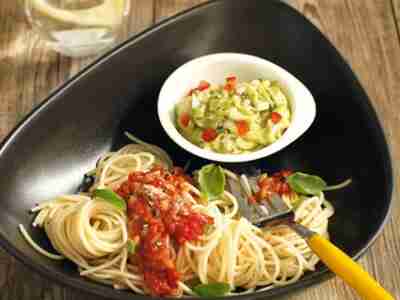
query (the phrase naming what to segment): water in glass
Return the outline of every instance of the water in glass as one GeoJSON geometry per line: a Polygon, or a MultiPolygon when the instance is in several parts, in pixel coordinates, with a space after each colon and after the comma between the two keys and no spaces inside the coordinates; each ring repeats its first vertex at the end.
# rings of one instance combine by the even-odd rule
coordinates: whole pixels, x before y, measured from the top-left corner
{"type": "Polygon", "coordinates": [[[65,55],[76,57],[92,55],[101,51],[113,44],[117,37],[129,9],[129,0],[25,0],[25,7],[26,13],[33,27],[50,46],[57,51],[65,55]]]}

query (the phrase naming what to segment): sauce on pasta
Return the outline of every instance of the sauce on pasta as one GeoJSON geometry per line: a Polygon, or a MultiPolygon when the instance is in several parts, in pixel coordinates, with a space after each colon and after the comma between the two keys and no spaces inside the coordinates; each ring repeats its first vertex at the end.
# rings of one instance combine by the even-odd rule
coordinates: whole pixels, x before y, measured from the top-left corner
{"type": "Polygon", "coordinates": [[[176,251],[187,241],[196,241],[204,232],[205,225],[213,223],[213,219],[204,214],[195,212],[191,209],[192,203],[181,201],[183,192],[189,192],[187,187],[188,179],[180,168],[175,168],[170,172],[161,167],[153,167],[149,172],[134,172],[129,175],[128,180],[121,185],[117,192],[121,196],[128,202],[128,229],[130,238],[137,244],[135,253],[130,256],[130,260],[137,265],[143,274],[145,283],[151,294],[155,296],[167,296],[176,295],[180,277],[175,265],[176,251]]]}

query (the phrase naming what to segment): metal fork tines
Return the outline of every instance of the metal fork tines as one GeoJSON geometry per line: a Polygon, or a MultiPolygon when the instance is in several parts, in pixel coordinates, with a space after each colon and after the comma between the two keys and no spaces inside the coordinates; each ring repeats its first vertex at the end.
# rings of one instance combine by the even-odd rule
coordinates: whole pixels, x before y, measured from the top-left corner
{"type": "Polygon", "coordinates": [[[273,194],[270,198],[255,204],[250,204],[248,198],[258,192],[257,178],[256,176],[248,177],[245,175],[235,177],[227,177],[227,181],[230,192],[238,199],[239,210],[242,216],[249,220],[251,223],[263,226],[267,224],[276,223],[283,223],[289,221],[293,221],[294,215],[290,208],[278,194],[273,194]]]}
{"type": "Polygon", "coordinates": [[[270,199],[266,199],[260,203],[254,204],[249,204],[248,199],[249,197],[258,191],[257,177],[248,177],[242,174],[239,178],[239,183],[237,180],[234,188],[240,190],[241,197],[237,197],[240,195],[235,195],[239,201],[239,209],[242,215],[254,224],[263,224],[280,220],[283,222],[294,219],[293,213],[289,206],[285,202],[278,194],[273,194],[270,199]],[[241,184],[239,188],[237,183],[241,184]]]}
{"type": "MultiPolygon", "coordinates": [[[[270,225],[274,223],[281,223],[292,222],[294,219],[294,213],[290,207],[286,203],[278,194],[274,194],[268,199],[261,202],[268,207],[270,207],[270,214],[261,219],[257,220],[257,224],[264,225],[268,223],[270,225]]],[[[254,206],[258,206],[257,204],[254,206]]]]}
{"type": "Polygon", "coordinates": [[[240,183],[239,178],[227,177],[228,188],[231,194],[238,199],[239,210],[241,214],[241,215],[250,220],[250,218],[252,215],[252,211],[248,203],[246,195],[242,188],[240,183]]]}

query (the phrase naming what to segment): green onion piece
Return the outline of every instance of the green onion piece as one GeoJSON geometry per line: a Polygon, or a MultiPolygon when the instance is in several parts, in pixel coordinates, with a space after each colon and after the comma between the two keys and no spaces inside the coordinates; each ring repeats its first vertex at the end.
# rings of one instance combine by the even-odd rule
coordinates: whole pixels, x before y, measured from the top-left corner
{"type": "Polygon", "coordinates": [[[195,293],[201,297],[207,298],[220,297],[225,295],[230,291],[230,287],[229,284],[223,283],[211,283],[209,284],[201,284],[194,287],[193,290],[195,293]]]}
{"type": "Polygon", "coordinates": [[[102,189],[96,189],[93,193],[94,197],[100,198],[108,202],[118,208],[126,211],[127,209],[126,201],[117,194],[110,189],[106,188],[102,189]]]}

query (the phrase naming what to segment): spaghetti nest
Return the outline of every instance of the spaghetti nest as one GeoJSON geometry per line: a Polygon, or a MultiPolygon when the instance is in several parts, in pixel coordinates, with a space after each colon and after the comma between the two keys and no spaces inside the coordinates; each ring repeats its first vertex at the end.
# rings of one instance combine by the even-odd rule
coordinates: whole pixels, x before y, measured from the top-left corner
{"type": "MultiPolygon", "coordinates": [[[[31,239],[21,224],[20,229],[30,244],[38,251],[52,259],[68,258],[78,266],[81,275],[119,289],[130,289],[137,293],[158,295],[181,296],[185,294],[194,295],[193,286],[189,283],[196,279],[201,283],[223,282],[230,286],[231,293],[253,292],[256,288],[267,289],[296,282],[306,271],[313,271],[319,259],[311,252],[305,241],[287,226],[279,226],[259,228],[240,215],[238,201],[228,190],[212,201],[206,201],[197,187],[188,180],[181,180],[176,186],[176,194],[171,193],[163,186],[152,185],[143,181],[143,186],[133,184],[140,192],[129,190],[131,194],[127,200],[128,210],[124,211],[108,202],[93,196],[92,191],[99,188],[108,188],[115,191],[121,188],[124,183],[129,181],[132,173],[148,175],[156,165],[166,169],[170,167],[170,161],[166,160],[161,149],[144,145],[130,144],[116,152],[107,153],[99,161],[95,169],[91,173],[95,178],[94,183],[89,192],[77,195],[65,195],[39,205],[31,210],[38,213],[32,225],[43,227],[54,248],[60,255],[50,253],[42,248],[31,239]],[[144,246],[143,233],[137,235],[132,228],[132,220],[141,225],[140,230],[152,230],[151,223],[148,229],[135,214],[137,209],[138,198],[150,199],[157,204],[152,197],[157,197],[161,204],[168,195],[172,200],[169,209],[179,209],[176,216],[181,218],[178,226],[172,231],[172,225],[163,223],[169,235],[162,235],[157,245],[165,247],[168,258],[172,263],[164,263],[177,271],[172,280],[169,270],[165,276],[171,287],[171,293],[157,294],[149,283],[149,275],[143,262],[144,256],[139,256],[144,246]],[[198,222],[197,236],[188,237],[179,231],[186,232],[182,224],[186,224],[188,216],[206,217],[212,221],[198,222]],[[132,240],[134,242],[136,249],[132,249],[132,240]]],[[[328,237],[328,220],[335,212],[322,193],[318,196],[307,197],[299,204],[289,195],[282,197],[286,203],[294,209],[296,221],[322,235],[328,237]]],[[[167,173],[163,177],[168,184],[171,176],[178,176],[167,173]]],[[[155,208],[148,203],[149,211],[154,212],[155,208]]],[[[189,227],[195,225],[188,221],[189,227]]]]}

